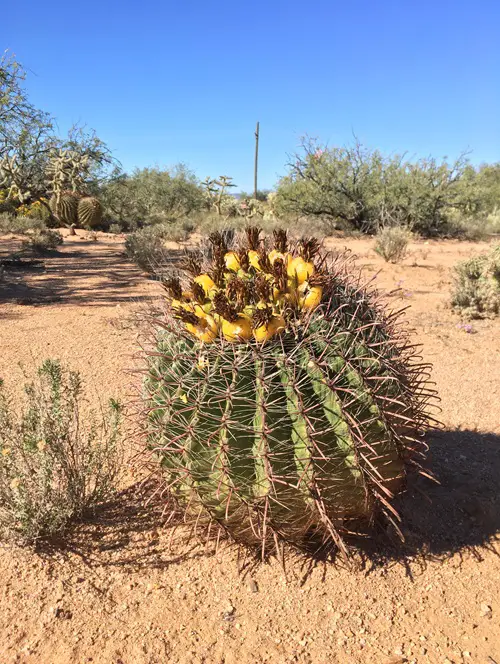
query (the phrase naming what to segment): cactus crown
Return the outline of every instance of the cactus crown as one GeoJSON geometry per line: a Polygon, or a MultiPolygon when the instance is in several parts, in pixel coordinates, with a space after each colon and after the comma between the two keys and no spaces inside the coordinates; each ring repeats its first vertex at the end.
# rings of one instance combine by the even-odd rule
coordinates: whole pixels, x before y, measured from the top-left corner
{"type": "Polygon", "coordinates": [[[211,235],[212,259],[204,263],[192,253],[183,260],[183,272],[163,282],[170,304],[155,331],[154,347],[148,357],[146,385],[148,447],[158,456],[167,477],[169,492],[197,522],[215,523],[237,541],[267,551],[283,540],[302,547],[307,535],[315,532],[347,554],[344,537],[360,531],[361,525],[382,514],[398,529],[398,517],[390,499],[403,488],[408,469],[419,468],[419,458],[426,450],[421,436],[432,420],[428,407],[435,395],[429,384],[428,366],[421,363],[412,345],[397,323],[398,314],[386,312],[376,298],[353,273],[349,257],[326,255],[315,238],[291,242],[284,231],[276,231],[271,249],[257,228],[249,228],[241,244],[231,249],[222,234],[211,235]]]}
{"type": "Polygon", "coordinates": [[[314,238],[304,238],[293,244],[289,242],[286,231],[275,231],[273,247],[269,248],[258,227],[247,227],[244,239],[236,249],[230,251],[223,234],[216,232],[210,236],[212,260],[202,269],[201,261],[191,254],[187,256],[181,266],[188,276],[186,287],[182,288],[179,278],[166,280],[165,287],[171,298],[171,305],[173,316],[184,322],[188,331],[199,338],[201,333],[205,343],[214,342],[221,333],[226,340],[234,342],[247,342],[251,340],[265,342],[287,330],[295,329],[309,319],[311,313],[330,292],[334,277],[317,258],[320,252],[319,242],[314,238]],[[208,335],[204,334],[208,324],[213,333],[208,335]],[[186,312],[190,313],[188,322],[186,312]]]}

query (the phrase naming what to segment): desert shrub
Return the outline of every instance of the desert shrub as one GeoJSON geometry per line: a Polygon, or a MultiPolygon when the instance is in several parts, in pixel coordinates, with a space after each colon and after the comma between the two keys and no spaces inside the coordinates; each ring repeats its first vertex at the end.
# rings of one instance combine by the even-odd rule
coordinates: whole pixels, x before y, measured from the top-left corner
{"type": "Polygon", "coordinates": [[[473,214],[465,214],[458,211],[451,212],[446,225],[442,230],[441,236],[443,237],[474,241],[483,241],[495,235],[500,234],[500,210],[494,208],[491,212],[479,211],[473,214]]]}
{"type": "Polygon", "coordinates": [[[24,234],[28,231],[35,230],[41,230],[45,229],[45,223],[41,219],[18,216],[5,212],[0,214],[0,232],[7,233],[24,234]]]}
{"type": "Polygon", "coordinates": [[[404,225],[426,236],[440,235],[446,228],[449,214],[456,210],[466,213],[475,213],[480,207],[480,193],[475,172],[463,155],[453,163],[440,162],[432,158],[409,161],[398,155],[388,156],[376,150],[367,149],[359,143],[342,147],[322,147],[314,141],[305,139],[300,151],[289,166],[289,173],[280,180],[273,206],[279,218],[295,214],[328,218],[336,229],[353,228],[364,233],[375,233],[385,210],[393,210],[404,225]]]}
{"type": "Polygon", "coordinates": [[[165,261],[165,252],[164,241],[157,227],[149,227],[134,232],[126,236],[125,249],[127,256],[137,264],[142,269],[147,272],[152,273],[165,261]]]}
{"type": "Polygon", "coordinates": [[[194,219],[196,226],[196,230],[204,235],[209,235],[213,232],[222,231],[229,228],[237,230],[243,229],[247,223],[243,217],[238,216],[232,217],[228,219],[215,213],[208,212],[208,213],[197,215],[194,219]]]}
{"type": "Polygon", "coordinates": [[[181,164],[169,169],[149,168],[137,169],[130,175],[124,174],[116,178],[104,187],[100,194],[100,198],[106,210],[108,216],[116,222],[121,222],[127,225],[126,230],[135,230],[136,225],[144,225],[153,220],[155,214],[164,214],[176,219],[184,217],[203,208],[204,202],[204,193],[195,175],[181,164]]]}
{"type": "Polygon", "coordinates": [[[16,213],[18,216],[40,220],[45,222],[49,221],[51,216],[50,209],[45,206],[40,200],[36,200],[29,204],[22,204],[16,209],[16,213]]]}
{"type": "Polygon", "coordinates": [[[121,406],[112,400],[108,411],[99,422],[92,414],[83,423],[80,410],[83,400],[83,385],[78,373],[63,369],[59,362],[47,359],[39,369],[35,380],[25,386],[25,402],[19,410],[15,410],[4,385],[0,383],[0,538],[30,543],[60,533],[72,519],[82,516],[110,497],[115,488],[120,468],[120,455],[119,451],[121,406]]]}
{"type": "Polygon", "coordinates": [[[157,223],[134,232],[128,235],[125,242],[125,249],[127,254],[139,267],[148,272],[153,274],[159,271],[166,260],[167,251],[165,247],[165,241],[181,242],[186,241],[195,227],[193,221],[189,219],[181,219],[176,222],[170,223],[157,223]]]}
{"type": "Polygon", "coordinates": [[[111,223],[108,228],[108,232],[114,234],[120,234],[126,231],[120,223],[111,223]]]}
{"type": "Polygon", "coordinates": [[[377,232],[375,246],[375,251],[387,262],[395,263],[400,261],[405,257],[408,245],[412,238],[412,234],[407,228],[396,226],[394,227],[383,227],[377,232]]]}
{"type": "Polygon", "coordinates": [[[483,318],[496,316],[500,314],[500,245],[496,245],[489,253],[473,257],[456,265],[454,269],[454,278],[451,299],[451,306],[465,318],[483,318]]]}
{"type": "Polygon", "coordinates": [[[23,245],[25,248],[29,248],[35,252],[41,254],[56,250],[58,246],[63,245],[63,237],[59,231],[50,229],[43,229],[39,230],[37,229],[24,240],[23,245]]]}

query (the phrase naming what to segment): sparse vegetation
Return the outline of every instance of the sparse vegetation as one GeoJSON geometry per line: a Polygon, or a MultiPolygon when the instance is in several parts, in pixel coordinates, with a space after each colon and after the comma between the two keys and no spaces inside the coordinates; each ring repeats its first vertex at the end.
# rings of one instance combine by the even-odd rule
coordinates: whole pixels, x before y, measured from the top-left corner
{"type": "Polygon", "coordinates": [[[120,470],[120,404],[112,401],[107,414],[100,422],[93,416],[82,418],[83,388],[79,373],[64,370],[58,361],[46,360],[40,368],[36,380],[25,386],[26,402],[21,410],[14,410],[4,384],[0,384],[0,535],[2,539],[25,543],[32,543],[61,533],[71,520],[82,516],[110,497],[115,489],[120,470]]]}
{"type": "Polygon", "coordinates": [[[412,234],[407,228],[398,226],[380,228],[376,235],[375,250],[379,255],[383,257],[386,262],[396,263],[401,261],[406,255],[408,245],[412,238],[412,234]]]}
{"type": "Polygon", "coordinates": [[[24,234],[28,231],[35,230],[41,230],[45,229],[45,223],[41,219],[29,217],[18,216],[14,214],[4,212],[0,214],[0,233],[24,234]]]}
{"type": "Polygon", "coordinates": [[[36,253],[42,254],[56,250],[58,246],[63,245],[63,237],[59,231],[50,229],[37,229],[28,235],[26,240],[23,241],[23,248],[29,248],[36,253]]]}
{"type": "Polygon", "coordinates": [[[489,253],[476,256],[460,263],[455,267],[451,301],[452,307],[465,318],[486,318],[500,315],[500,245],[496,245],[489,253]]]}
{"type": "Polygon", "coordinates": [[[165,242],[170,241],[180,243],[186,241],[194,228],[193,221],[188,218],[169,223],[160,222],[139,230],[127,235],[125,243],[126,254],[144,270],[152,274],[159,272],[166,261],[167,251],[165,247],[165,242]]]}

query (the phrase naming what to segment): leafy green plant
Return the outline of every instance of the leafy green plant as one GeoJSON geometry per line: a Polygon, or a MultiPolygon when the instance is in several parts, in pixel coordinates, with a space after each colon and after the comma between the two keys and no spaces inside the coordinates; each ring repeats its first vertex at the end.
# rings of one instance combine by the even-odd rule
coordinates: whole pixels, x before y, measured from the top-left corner
{"type": "Polygon", "coordinates": [[[203,191],[195,175],[184,166],[180,164],[169,169],[149,168],[135,170],[130,174],[120,174],[115,177],[101,189],[99,196],[108,216],[113,222],[123,224],[126,230],[134,230],[138,227],[154,222],[154,217],[159,214],[168,216],[171,220],[182,218],[197,212],[203,208],[204,200],[203,191]]]}
{"type": "Polygon", "coordinates": [[[83,387],[79,373],[64,370],[58,361],[46,360],[39,369],[36,380],[25,386],[25,405],[16,412],[4,386],[0,382],[0,535],[3,539],[29,543],[61,533],[72,519],[81,517],[111,496],[115,489],[120,470],[120,431],[121,405],[114,401],[110,402],[109,410],[100,422],[92,414],[82,422],[83,387]]]}
{"type": "Polygon", "coordinates": [[[376,253],[383,257],[386,262],[396,263],[402,260],[406,254],[408,245],[412,238],[412,234],[407,228],[399,226],[389,227],[382,228],[377,232],[375,246],[376,253]]]}
{"type": "Polygon", "coordinates": [[[145,383],[147,443],[163,469],[170,494],[194,521],[216,527],[237,541],[264,551],[277,547],[280,540],[302,546],[312,533],[348,552],[344,539],[383,515],[397,527],[398,518],[390,499],[403,488],[408,471],[419,468],[418,457],[426,449],[420,438],[430,421],[428,405],[433,397],[427,372],[393,315],[376,303],[375,295],[362,286],[347,257],[326,255],[315,238],[290,243],[284,230],[275,231],[273,249],[260,236],[259,228],[249,228],[243,241],[229,248],[221,234],[212,234],[212,261],[207,262],[192,254],[181,264],[181,278],[175,274],[163,282],[170,299],[165,315],[154,328],[156,340],[147,357],[148,373],[145,383]]]}
{"type": "Polygon", "coordinates": [[[463,154],[454,163],[440,162],[433,158],[409,161],[400,156],[387,156],[376,150],[371,150],[356,142],[352,145],[329,148],[307,138],[302,142],[302,149],[289,165],[289,173],[280,180],[274,205],[277,216],[300,215],[315,216],[329,220],[333,227],[339,229],[353,228],[364,233],[374,233],[386,209],[395,211],[402,224],[426,236],[439,235],[446,232],[449,216],[456,211],[474,214],[481,208],[481,194],[477,181],[476,173],[463,154]]]}
{"type": "Polygon", "coordinates": [[[454,269],[454,280],[452,288],[451,301],[452,307],[465,318],[485,318],[500,315],[500,245],[491,249],[489,253],[473,257],[456,265],[454,269]]]}

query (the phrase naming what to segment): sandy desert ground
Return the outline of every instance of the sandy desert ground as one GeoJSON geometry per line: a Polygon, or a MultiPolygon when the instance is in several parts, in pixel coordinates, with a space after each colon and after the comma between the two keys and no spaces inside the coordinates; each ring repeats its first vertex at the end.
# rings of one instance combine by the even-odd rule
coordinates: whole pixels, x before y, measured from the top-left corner
{"type": "MultiPolygon", "coordinates": [[[[423,357],[434,364],[433,377],[440,395],[444,430],[431,436],[430,466],[441,482],[440,486],[423,479],[414,480],[397,505],[404,518],[405,543],[396,547],[374,541],[356,570],[298,556],[289,560],[285,573],[277,560],[261,565],[231,546],[222,546],[217,552],[196,542],[185,543],[177,532],[170,547],[171,529],[163,526],[161,504],[144,505],[140,488],[131,486],[91,522],[78,525],[61,544],[36,553],[26,549],[0,548],[0,663],[207,664],[263,663],[340,664],[455,663],[500,664],[500,566],[498,536],[500,529],[500,320],[474,321],[468,333],[448,307],[452,265],[487,245],[450,241],[415,242],[408,257],[399,265],[387,265],[373,252],[372,240],[335,238],[327,241],[329,247],[352,249],[367,275],[385,290],[401,289],[390,301],[393,307],[409,306],[407,318],[415,339],[423,345],[423,357]]],[[[66,237],[61,251],[30,270],[7,270],[0,282],[0,375],[20,395],[23,376],[20,361],[28,373],[44,358],[57,357],[83,374],[92,402],[112,396],[128,398],[137,340],[136,314],[162,293],[160,287],[124,258],[121,238],[101,233],[95,243],[81,230],[78,237],[66,237]]],[[[15,247],[17,238],[0,235],[0,255],[15,247]]]]}

